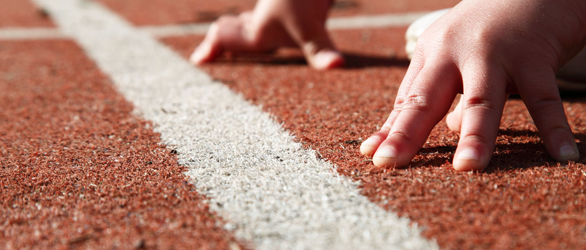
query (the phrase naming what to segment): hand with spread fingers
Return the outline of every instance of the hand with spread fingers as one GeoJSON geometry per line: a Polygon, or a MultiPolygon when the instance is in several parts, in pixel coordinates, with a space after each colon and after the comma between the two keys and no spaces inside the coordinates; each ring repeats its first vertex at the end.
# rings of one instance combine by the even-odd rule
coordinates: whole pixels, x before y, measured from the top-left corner
{"type": "Polygon", "coordinates": [[[584,48],[586,41],[586,1],[580,0],[554,1],[542,0],[464,0],[427,29],[418,40],[411,64],[399,90],[392,113],[379,131],[361,144],[361,153],[372,156],[375,165],[381,167],[403,167],[408,165],[425,142],[433,127],[444,117],[458,93],[464,93],[456,109],[447,118],[449,128],[460,132],[460,138],[452,166],[459,171],[481,170],[487,167],[494,151],[496,138],[505,102],[509,93],[519,93],[540,132],[541,137],[550,155],[558,161],[579,160],[579,154],[573,135],[564,112],[556,82],[556,71],[584,48]]]}
{"type": "Polygon", "coordinates": [[[212,61],[225,51],[240,52],[256,52],[261,53],[270,52],[282,47],[297,47],[301,48],[309,64],[316,69],[328,69],[340,66],[344,63],[343,57],[335,48],[325,28],[325,24],[329,8],[332,3],[332,0],[259,0],[252,12],[245,12],[238,16],[223,16],[212,24],[204,40],[195,50],[189,61],[197,65],[212,61]]]}

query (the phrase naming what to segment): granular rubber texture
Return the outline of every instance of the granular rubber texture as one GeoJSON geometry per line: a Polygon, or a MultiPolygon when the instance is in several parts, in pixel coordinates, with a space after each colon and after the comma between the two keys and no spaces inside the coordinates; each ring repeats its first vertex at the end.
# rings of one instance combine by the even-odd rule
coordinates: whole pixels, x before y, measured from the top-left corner
{"type": "Polygon", "coordinates": [[[0,184],[2,191],[0,210],[0,249],[242,249],[230,233],[222,229],[223,221],[209,210],[205,198],[197,194],[189,179],[181,173],[186,169],[178,165],[175,151],[162,145],[158,134],[152,131],[152,124],[132,115],[133,106],[116,93],[110,82],[73,42],[64,40],[26,41],[0,42],[0,184]]]}
{"type": "MultiPolygon", "coordinates": [[[[399,86],[409,63],[403,51],[405,28],[332,31],[333,39],[346,54],[347,68],[328,71],[316,71],[307,67],[301,53],[295,50],[282,50],[272,55],[227,54],[217,62],[200,67],[255,104],[260,105],[307,147],[317,150],[320,156],[336,164],[340,173],[361,181],[363,194],[379,205],[409,218],[424,228],[424,236],[435,239],[442,249],[583,249],[586,244],[586,169],[585,165],[586,145],[585,97],[572,97],[564,101],[566,112],[577,139],[579,148],[583,156],[579,162],[560,164],[548,156],[532,121],[521,100],[515,99],[509,100],[505,109],[492,161],[485,171],[477,173],[458,172],[452,169],[451,161],[459,138],[457,133],[449,131],[444,121],[435,127],[424,146],[407,169],[378,168],[373,165],[370,158],[360,155],[359,148],[361,142],[379,129],[390,112],[399,86]]],[[[201,36],[166,38],[166,43],[187,57],[201,40],[201,36]]]]}
{"type": "Polygon", "coordinates": [[[54,26],[49,17],[47,12],[42,9],[35,6],[34,4],[27,0],[0,0],[0,27],[3,28],[8,27],[12,28],[37,27],[54,27],[54,26]]]}

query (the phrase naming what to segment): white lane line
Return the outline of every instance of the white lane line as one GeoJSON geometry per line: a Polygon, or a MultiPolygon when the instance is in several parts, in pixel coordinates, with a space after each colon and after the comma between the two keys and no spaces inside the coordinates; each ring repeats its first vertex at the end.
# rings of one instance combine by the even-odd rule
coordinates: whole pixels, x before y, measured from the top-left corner
{"type": "Polygon", "coordinates": [[[406,26],[410,24],[420,17],[428,13],[429,12],[416,12],[412,13],[392,14],[379,15],[361,16],[348,17],[332,18],[328,19],[326,25],[329,30],[346,29],[373,28],[395,27],[400,26],[406,26]]]}
{"type": "MultiPolygon", "coordinates": [[[[330,18],[327,22],[327,29],[332,30],[356,29],[367,28],[382,28],[389,27],[406,26],[413,22],[418,18],[429,12],[415,12],[413,13],[378,15],[330,18]]],[[[144,26],[137,28],[156,37],[164,37],[190,35],[202,35],[206,33],[211,23],[202,23],[200,24],[166,25],[156,26],[144,26]]],[[[58,31],[58,29],[48,28],[12,28],[8,29],[0,29],[0,40],[22,40],[45,39],[55,39],[68,38],[58,31]]]]}
{"type": "Polygon", "coordinates": [[[205,35],[211,24],[212,23],[203,23],[199,24],[193,24],[173,25],[151,26],[143,26],[138,28],[150,34],[155,37],[169,37],[173,36],[194,35],[205,35]]]}
{"type": "Polygon", "coordinates": [[[50,12],[62,31],[77,41],[104,72],[108,74],[121,92],[133,103],[145,118],[153,121],[164,142],[178,151],[180,163],[189,167],[188,175],[193,177],[197,190],[209,198],[211,207],[230,222],[224,226],[242,240],[252,242],[257,249],[438,249],[437,243],[421,238],[419,229],[409,225],[409,220],[402,218],[375,205],[359,194],[358,184],[338,174],[330,163],[317,159],[314,151],[306,150],[265,113],[191,65],[186,61],[146,33],[138,30],[99,4],[84,0],[33,0],[50,12]]]}
{"type": "Polygon", "coordinates": [[[63,39],[67,37],[62,34],[58,29],[52,28],[2,28],[0,31],[0,40],[30,40],[53,39],[63,39]]]}
{"type": "MultiPolygon", "coordinates": [[[[416,12],[412,13],[395,14],[377,15],[371,15],[348,17],[341,17],[329,18],[327,21],[326,26],[328,30],[341,30],[350,29],[373,28],[382,28],[389,27],[406,26],[410,24],[420,17],[428,13],[429,12],[416,12]]],[[[156,37],[163,37],[189,35],[202,35],[206,33],[211,23],[204,23],[200,24],[171,25],[157,26],[146,26],[139,28],[145,31],[156,37]]]]}

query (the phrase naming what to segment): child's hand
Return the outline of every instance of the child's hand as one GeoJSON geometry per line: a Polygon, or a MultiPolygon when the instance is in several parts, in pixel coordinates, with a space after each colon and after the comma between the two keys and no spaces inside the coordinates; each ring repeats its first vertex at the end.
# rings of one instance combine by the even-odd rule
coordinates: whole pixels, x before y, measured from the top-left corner
{"type": "Polygon", "coordinates": [[[244,52],[269,52],[281,47],[298,47],[302,49],[309,64],[313,67],[319,69],[326,69],[340,66],[343,62],[343,58],[340,53],[336,51],[325,29],[325,23],[331,0],[259,0],[253,12],[244,13],[239,16],[223,16],[211,26],[204,40],[195,50],[190,59],[193,64],[200,64],[211,61],[225,51],[244,52]]]}
{"type": "Polygon", "coordinates": [[[556,84],[555,71],[580,51],[586,42],[586,1],[580,0],[557,1],[535,0],[465,0],[427,29],[419,39],[412,62],[398,92],[394,109],[380,131],[364,142],[361,147],[361,153],[372,156],[375,166],[407,166],[426,140],[431,130],[445,115],[457,93],[464,93],[459,106],[448,118],[448,123],[452,129],[460,131],[460,141],[452,164],[457,171],[480,170],[487,166],[493,153],[499,125],[507,94],[518,92],[525,103],[551,156],[560,161],[579,160],[579,154],[563,108],[556,84]]]}

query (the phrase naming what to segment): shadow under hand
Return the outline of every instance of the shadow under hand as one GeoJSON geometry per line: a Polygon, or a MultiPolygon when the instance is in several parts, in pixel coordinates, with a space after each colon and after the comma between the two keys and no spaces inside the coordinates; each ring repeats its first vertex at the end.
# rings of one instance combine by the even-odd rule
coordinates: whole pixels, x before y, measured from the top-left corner
{"type": "Polygon", "coordinates": [[[344,57],[346,61],[344,68],[349,68],[353,69],[356,68],[379,67],[392,67],[390,66],[399,67],[408,67],[410,62],[407,58],[403,58],[389,57],[370,55],[366,55],[350,53],[343,53],[344,57]]]}
{"type": "MultiPolygon", "coordinates": [[[[558,166],[558,162],[550,156],[538,133],[530,130],[500,129],[494,153],[488,168],[483,171],[488,173],[508,171],[518,169],[526,169],[536,167],[553,167],[558,166]]],[[[586,145],[583,143],[586,138],[586,134],[576,132],[575,136],[578,140],[577,144],[578,148],[583,156],[586,152],[586,145]]],[[[584,157],[576,162],[584,162],[584,157]]],[[[564,165],[567,163],[559,163],[564,165]]]]}
{"type": "MultiPolygon", "coordinates": [[[[576,102],[586,102],[586,91],[572,91],[561,89],[559,89],[559,93],[562,100],[565,101],[573,103],[576,102]]],[[[513,94],[508,98],[513,99],[522,100],[522,99],[519,94],[513,94]]]]}
{"type": "Polygon", "coordinates": [[[301,52],[289,49],[284,49],[273,52],[261,53],[237,52],[226,52],[215,61],[210,63],[217,63],[252,64],[275,65],[307,65],[306,61],[301,52]]]}
{"type": "MultiPolygon", "coordinates": [[[[537,132],[528,130],[500,129],[497,139],[494,153],[488,167],[481,172],[488,173],[503,172],[518,169],[524,169],[542,166],[557,166],[558,162],[549,155],[537,132]]],[[[430,167],[439,167],[443,165],[447,162],[452,162],[456,146],[440,146],[421,149],[417,157],[413,161],[409,168],[430,167]]],[[[575,136],[577,140],[578,149],[583,157],[577,162],[586,163],[586,134],[582,133],[576,133],[575,136]]]]}
{"type": "Polygon", "coordinates": [[[454,153],[456,149],[456,146],[438,146],[434,147],[428,147],[420,149],[418,155],[414,158],[408,168],[418,168],[426,166],[440,167],[446,163],[451,163],[453,159],[454,153]]]}
{"type": "Polygon", "coordinates": [[[560,97],[561,97],[563,101],[572,102],[586,102],[586,92],[582,91],[568,91],[560,90],[560,97]]]}
{"type": "MultiPolygon", "coordinates": [[[[254,53],[234,52],[226,53],[215,62],[226,63],[224,62],[235,63],[249,63],[269,65],[308,65],[301,51],[297,49],[280,49],[276,51],[268,53],[254,53]]],[[[345,60],[345,64],[341,69],[352,69],[372,67],[407,67],[410,61],[405,58],[399,58],[371,55],[367,55],[352,53],[343,53],[345,60]]]]}

